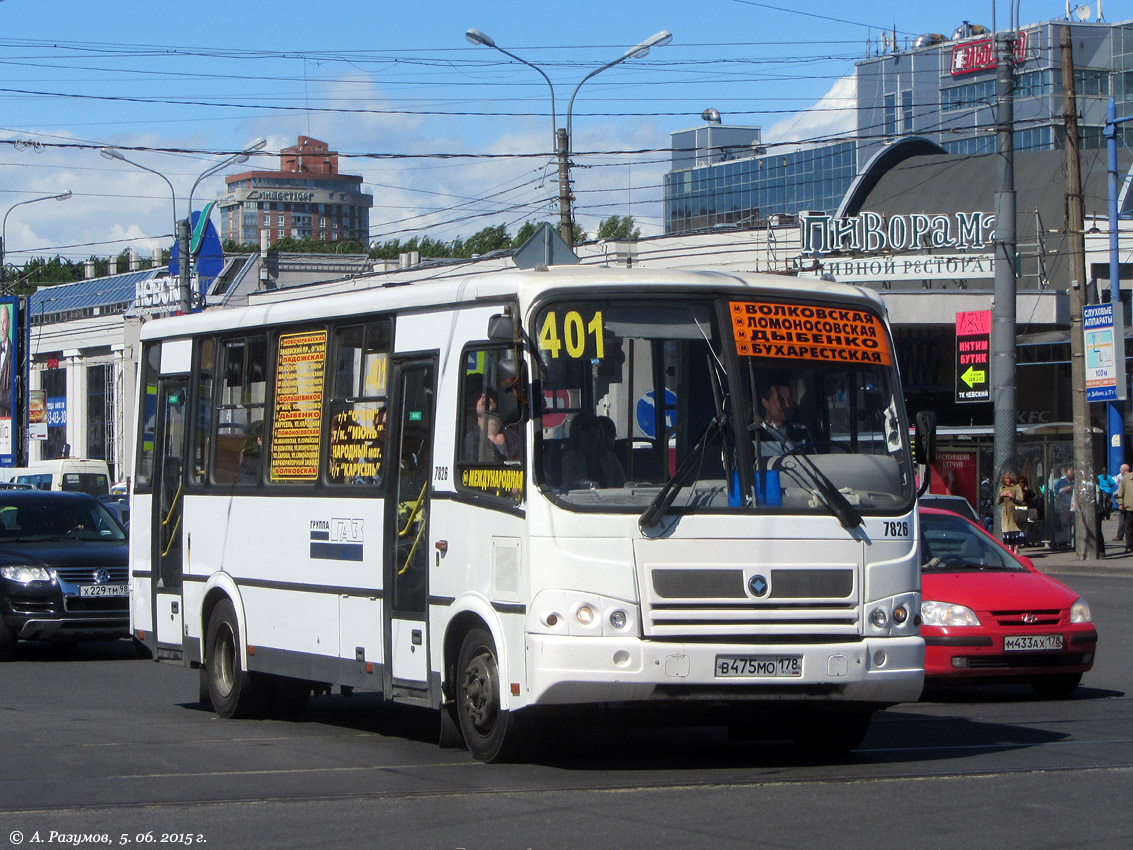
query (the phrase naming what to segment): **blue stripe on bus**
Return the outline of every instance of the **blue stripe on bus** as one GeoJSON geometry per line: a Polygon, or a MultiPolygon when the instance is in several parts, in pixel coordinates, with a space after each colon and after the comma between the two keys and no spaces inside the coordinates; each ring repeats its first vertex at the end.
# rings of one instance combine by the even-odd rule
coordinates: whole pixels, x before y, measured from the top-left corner
{"type": "Polygon", "coordinates": [[[348,561],[362,562],[363,558],[363,544],[310,542],[310,557],[314,559],[348,561]]]}
{"type": "Polygon", "coordinates": [[[310,539],[313,541],[326,541],[330,540],[329,531],[310,531],[310,539]]]}

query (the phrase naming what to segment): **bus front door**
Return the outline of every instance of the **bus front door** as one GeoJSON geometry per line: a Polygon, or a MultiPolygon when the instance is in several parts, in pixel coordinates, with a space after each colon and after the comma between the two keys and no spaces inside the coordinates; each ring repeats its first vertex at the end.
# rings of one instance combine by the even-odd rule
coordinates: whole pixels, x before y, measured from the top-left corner
{"type": "Polygon", "coordinates": [[[395,363],[393,373],[392,412],[389,419],[394,429],[387,444],[393,451],[387,463],[387,494],[385,526],[385,616],[384,633],[385,655],[385,691],[388,698],[414,702],[428,699],[429,673],[427,618],[428,614],[429,518],[432,464],[431,449],[434,435],[435,387],[435,364],[433,360],[414,359],[395,363]]]}
{"type": "Polygon", "coordinates": [[[187,377],[160,378],[158,389],[160,402],[157,414],[151,528],[152,552],[151,562],[156,566],[153,581],[155,628],[159,658],[179,658],[183,643],[182,615],[183,539],[182,517],[184,474],[188,424],[186,420],[188,384],[187,377]]]}

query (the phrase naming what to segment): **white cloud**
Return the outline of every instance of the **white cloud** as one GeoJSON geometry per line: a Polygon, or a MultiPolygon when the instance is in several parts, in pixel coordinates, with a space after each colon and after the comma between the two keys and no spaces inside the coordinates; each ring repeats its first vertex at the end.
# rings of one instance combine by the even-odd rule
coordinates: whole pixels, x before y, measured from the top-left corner
{"type": "Polygon", "coordinates": [[[796,141],[808,141],[814,139],[824,139],[838,134],[851,133],[856,129],[856,78],[852,75],[839,79],[815,105],[771,126],[763,135],[764,142],[769,144],[796,141]]]}

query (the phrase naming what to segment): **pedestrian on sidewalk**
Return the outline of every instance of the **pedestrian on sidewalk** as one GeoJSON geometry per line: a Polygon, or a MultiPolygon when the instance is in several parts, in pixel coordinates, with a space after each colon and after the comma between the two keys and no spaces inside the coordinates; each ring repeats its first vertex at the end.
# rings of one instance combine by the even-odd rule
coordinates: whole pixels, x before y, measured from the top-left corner
{"type": "MultiPolygon", "coordinates": [[[[1121,483],[1130,472],[1130,464],[1121,464],[1119,472],[1115,479],[1115,487],[1113,495],[1119,516],[1118,517],[1117,533],[1113,540],[1116,541],[1122,541],[1125,537],[1125,527],[1126,511],[1119,493],[1121,483]]],[[[1133,505],[1131,505],[1131,510],[1133,510],[1133,505]]]]}
{"type": "Polygon", "coordinates": [[[1128,474],[1128,466],[1123,466],[1123,473],[1116,492],[1119,505],[1123,505],[1123,521],[1122,525],[1124,544],[1124,553],[1130,553],[1133,549],[1133,474],[1128,474]]]}
{"type": "Polygon", "coordinates": [[[1024,533],[1017,522],[1016,508],[1024,506],[1024,493],[1018,482],[1018,478],[1012,470],[1006,470],[1003,474],[998,500],[1001,506],[1001,526],[1004,545],[1008,547],[1013,554],[1017,554],[1024,540],[1024,533]]]}
{"type": "Polygon", "coordinates": [[[1076,499],[1074,475],[1075,471],[1073,465],[1067,465],[1062,468],[1062,476],[1053,485],[1056,515],[1055,536],[1051,543],[1051,548],[1058,546],[1067,546],[1075,549],[1075,523],[1076,499]]]}

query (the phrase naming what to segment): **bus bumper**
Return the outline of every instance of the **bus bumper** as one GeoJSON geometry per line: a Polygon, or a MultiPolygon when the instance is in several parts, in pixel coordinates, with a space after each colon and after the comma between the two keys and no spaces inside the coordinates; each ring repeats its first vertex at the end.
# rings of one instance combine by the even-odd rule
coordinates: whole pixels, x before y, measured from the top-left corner
{"type": "Polygon", "coordinates": [[[526,635],[528,675],[527,705],[664,700],[738,701],[743,700],[837,700],[881,706],[918,700],[923,685],[925,649],[920,636],[884,638],[816,645],[688,644],[617,638],[526,635]],[[757,668],[756,675],[745,674],[745,668],[757,668]],[[794,672],[796,658],[802,663],[798,673],[794,672]]]}

